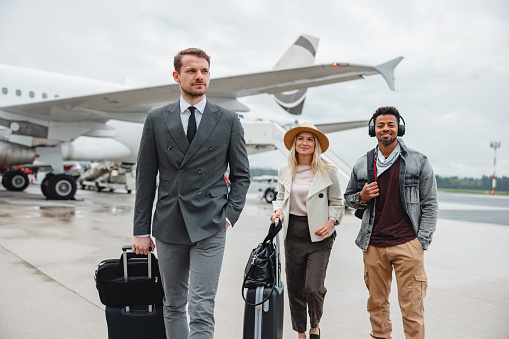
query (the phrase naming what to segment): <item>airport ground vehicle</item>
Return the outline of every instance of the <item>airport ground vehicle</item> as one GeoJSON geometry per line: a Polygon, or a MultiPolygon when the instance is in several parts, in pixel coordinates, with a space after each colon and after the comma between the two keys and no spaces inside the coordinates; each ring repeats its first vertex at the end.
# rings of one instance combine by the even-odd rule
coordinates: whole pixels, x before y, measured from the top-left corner
{"type": "Polygon", "coordinates": [[[260,199],[265,199],[269,203],[275,200],[277,195],[277,176],[269,175],[263,175],[261,176],[257,176],[252,179],[253,182],[257,182],[259,186],[258,191],[258,195],[260,199]]]}
{"type": "Polygon", "coordinates": [[[90,168],[84,171],[78,180],[78,183],[82,189],[87,189],[92,188],[100,192],[104,190],[108,190],[112,192],[116,190],[125,190],[130,194],[135,187],[135,176],[131,165],[105,163],[104,161],[99,163],[94,163],[90,164],[90,168]]]}

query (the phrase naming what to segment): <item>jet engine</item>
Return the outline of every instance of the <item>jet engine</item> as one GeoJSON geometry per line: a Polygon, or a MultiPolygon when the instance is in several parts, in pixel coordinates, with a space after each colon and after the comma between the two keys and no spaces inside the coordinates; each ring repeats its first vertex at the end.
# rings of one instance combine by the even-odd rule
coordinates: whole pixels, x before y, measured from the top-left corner
{"type": "Polygon", "coordinates": [[[16,144],[6,141],[0,140],[0,166],[12,166],[24,164],[32,164],[35,158],[35,149],[21,145],[16,144]]]}

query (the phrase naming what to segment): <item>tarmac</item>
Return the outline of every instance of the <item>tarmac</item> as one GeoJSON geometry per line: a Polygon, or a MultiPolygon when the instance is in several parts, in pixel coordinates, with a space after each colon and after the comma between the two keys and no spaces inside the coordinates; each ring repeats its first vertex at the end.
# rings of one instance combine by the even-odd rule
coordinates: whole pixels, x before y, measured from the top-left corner
{"type": "MultiPolygon", "coordinates": [[[[122,246],[131,242],[134,194],[78,190],[75,201],[45,201],[37,185],[32,185],[24,192],[9,192],[0,186],[0,339],[107,338],[107,327],[104,310],[95,287],[94,274],[98,263],[104,259],[120,257],[122,246]]],[[[425,300],[426,338],[509,338],[509,245],[509,229],[508,225],[439,218],[433,243],[425,254],[426,267],[429,284],[425,300]]],[[[320,325],[323,338],[370,338],[369,316],[366,310],[367,291],[363,279],[362,251],[353,244],[361,222],[348,210],[338,230],[338,236],[331,255],[326,281],[327,293],[323,318],[320,325]]],[[[271,205],[259,199],[254,191],[249,193],[246,207],[235,227],[228,230],[226,249],[216,302],[216,325],[215,338],[242,339],[244,302],[240,296],[244,268],[250,252],[264,237],[268,228],[271,205]]],[[[391,315],[393,326],[393,339],[404,338],[394,280],[391,298],[391,315]]],[[[286,298],[284,326],[284,339],[297,338],[292,330],[286,298]]],[[[440,203],[441,210],[470,211],[476,209],[470,205],[440,203]]],[[[497,213],[504,213],[509,221],[509,199],[508,204],[494,207],[497,213]]]]}

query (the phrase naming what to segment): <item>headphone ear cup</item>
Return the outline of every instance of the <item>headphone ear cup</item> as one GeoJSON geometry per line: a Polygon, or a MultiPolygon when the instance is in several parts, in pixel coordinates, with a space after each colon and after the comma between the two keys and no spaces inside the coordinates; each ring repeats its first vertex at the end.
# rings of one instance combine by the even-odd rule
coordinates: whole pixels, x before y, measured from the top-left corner
{"type": "Polygon", "coordinates": [[[370,137],[375,137],[375,128],[373,118],[371,118],[368,123],[368,132],[370,137]]]}
{"type": "Polygon", "coordinates": [[[375,127],[374,125],[370,125],[368,130],[370,138],[371,137],[375,137],[375,127]]]}
{"type": "Polygon", "coordinates": [[[399,124],[398,127],[398,136],[402,137],[403,135],[404,137],[405,131],[405,125],[399,124]]]}

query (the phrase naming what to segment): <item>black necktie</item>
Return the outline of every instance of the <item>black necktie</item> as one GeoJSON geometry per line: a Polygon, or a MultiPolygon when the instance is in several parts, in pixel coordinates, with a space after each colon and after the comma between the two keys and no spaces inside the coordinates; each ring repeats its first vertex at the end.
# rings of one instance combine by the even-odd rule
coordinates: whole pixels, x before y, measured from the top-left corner
{"type": "Polygon", "coordinates": [[[196,108],[192,106],[191,106],[188,108],[191,114],[188,122],[187,137],[187,138],[190,144],[191,143],[196,133],[196,123],[195,112],[196,108]]]}

